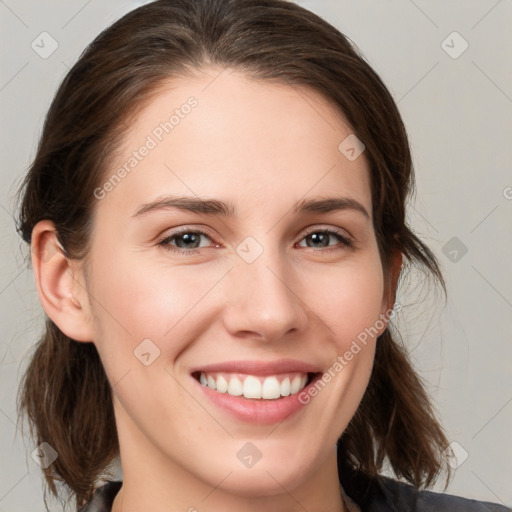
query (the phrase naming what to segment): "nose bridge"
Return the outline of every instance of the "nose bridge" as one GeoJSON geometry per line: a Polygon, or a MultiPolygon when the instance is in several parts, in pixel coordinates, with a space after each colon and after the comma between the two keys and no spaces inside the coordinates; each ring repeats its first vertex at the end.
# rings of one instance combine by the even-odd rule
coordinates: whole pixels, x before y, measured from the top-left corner
{"type": "Polygon", "coordinates": [[[226,313],[226,327],[234,334],[243,332],[268,341],[276,340],[292,330],[300,330],[304,328],[306,319],[306,314],[303,303],[293,290],[293,269],[286,260],[286,254],[281,251],[277,245],[271,242],[272,236],[266,235],[264,244],[249,236],[236,248],[239,260],[236,266],[230,274],[229,285],[231,289],[229,293],[229,307],[226,313]]]}

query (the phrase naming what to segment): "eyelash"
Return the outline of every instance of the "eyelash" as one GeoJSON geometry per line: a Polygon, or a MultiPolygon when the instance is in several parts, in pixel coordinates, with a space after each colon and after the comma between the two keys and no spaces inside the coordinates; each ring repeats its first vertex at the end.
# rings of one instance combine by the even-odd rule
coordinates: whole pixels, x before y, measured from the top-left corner
{"type": "MultiPolygon", "coordinates": [[[[211,237],[204,231],[185,228],[166,237],[158,242],[158,246],[160,246],[167,250],[177,253],[191,255],[199,253],[202,249],[184,249],[171,245],[170,241],[185,234],[203,235],[213,241],[211,237]]],[[[306,232],[300,241],[304,239],[308,236],[315,233],[319,233],[336,236],[341,243],[343,247],[335,247],[319,249],[310,248],[314,251],[328,252],[337,251],[355,248],[355,243],[350,239],[335,230],[329,229],[312,229],[306,232]]]]}

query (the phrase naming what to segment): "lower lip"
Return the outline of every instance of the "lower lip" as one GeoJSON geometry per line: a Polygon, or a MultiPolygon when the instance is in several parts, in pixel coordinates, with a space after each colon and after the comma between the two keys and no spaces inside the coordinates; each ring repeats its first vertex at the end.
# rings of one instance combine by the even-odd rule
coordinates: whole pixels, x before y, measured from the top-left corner
{"type": "Polygon", "coordinates": [[[308,392],[308,388],[314,385],[317,380],[321,377],[321,373],[314,376],[311,382],[300,391],[298,393],[277,399],[247,399],[242,396],[233,396],[227,393],[220,393],[206,386],[204,386],[193,377],[192,378],[205,394],[215,405],[231,414],[234,417],[239,420],[256,424],[272,424],[282,422],[298,413],[305,405],[299,401],[299,394],[308,392]]]}

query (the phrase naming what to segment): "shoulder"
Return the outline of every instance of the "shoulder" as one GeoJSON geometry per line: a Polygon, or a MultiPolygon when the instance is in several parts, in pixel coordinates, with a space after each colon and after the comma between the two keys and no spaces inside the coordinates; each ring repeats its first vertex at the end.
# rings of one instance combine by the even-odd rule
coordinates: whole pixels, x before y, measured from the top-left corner
{"type": "Polygon", "coordinates": [[[111,512],[113,502],[122,485],[122,481],[110,481],[96,489],[96,490],[89,500],[83,507],[78,510],[78,512],[111,512]]]}
{"type": "MultiPolygon", "coordinates": [[[[459,512],[511,512],[511,508],[498,504],[470,499],[448,494],[416,489],[411,485],[388,478],[380,478],[379,484],[386,501],[390,504],[394,505],[395,509],[400,511],[411,510],[418,512],[459,512]]],[[[394,509],[393,508],[375,508],[376,511],[380,510],[385,511],[394,509]]]]}
{"type": "Polygon", "coordinates": [[[502,505],[460,497],[455,495],[424,490],[420,490],[409,484],[381,475],[372,477],[345,464],[338,464],[340,482],[345,492],[359,507],[362,512],[512,512],[512,508],[502,505]]]}

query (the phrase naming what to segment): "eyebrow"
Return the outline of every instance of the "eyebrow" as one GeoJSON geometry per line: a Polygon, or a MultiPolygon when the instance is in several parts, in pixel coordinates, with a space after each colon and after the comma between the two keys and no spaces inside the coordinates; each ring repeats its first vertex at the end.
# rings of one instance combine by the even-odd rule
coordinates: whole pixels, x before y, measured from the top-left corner
{"type": "MultiPolygon", "coordinates": [[[[141,206],[132,217],[137,217],[153,211],[165,210],[171,208],[176,208],[181,210],[199,214],[214,215],[228,217],[234,215],[235,209],[232,203],[213,199],[203,199],[195,197],[181,196],[167,196],[141,206]]],[[[361,213],[366,219],[371,220],[370,215],[364,206],[355,199],[347,197],[332,197],[330,198],[314,198],[300,201],[295,204],[293,211],[297,214],[320,213],[327,213],[335,211],[350,210],[361,213]]]]}

